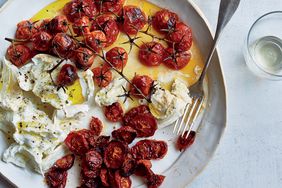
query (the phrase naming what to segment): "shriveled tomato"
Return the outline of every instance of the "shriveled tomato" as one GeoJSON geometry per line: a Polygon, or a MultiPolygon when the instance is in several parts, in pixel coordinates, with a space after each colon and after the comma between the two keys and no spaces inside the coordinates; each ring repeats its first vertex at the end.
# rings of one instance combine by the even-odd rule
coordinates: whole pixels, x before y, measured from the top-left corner
{"type": "Polygon", "coordinates": [[[75,21],[75,20],[83,17],[84,16],[88,16],[86,17],[93,18],[96,14],[97,16],[98,12],[97,8],[95,4],[92,0],[72,0],[72,1],[68,3],[64,6],[63,11],[64,13],[71,22],[75,21]]]}
{"type": "Polygon", "coordinates": [[[139,54],[139,59],[141,62],[143,64],[147,66],[157,66],[161,64],[163,60],[164,48],[161,43],[155,42],[147,42],[149,43],[145,43],[140,47],[139,54]]]}
{"type": "Polygon", "coordinates": [[[115,139],[125,143],[128,144],[132,143],[133,141],[137,136],[137,131],[134,129],[128,126],[124,126],[118,129],[113,131],[112,133],[112,137],[115,138],[115,139]]]}
{"type": "Polygon", "coordinates": [[[40,22],[39,29],[38,27],[39,31],[43,31],[47,32],[51,34],[50,27],[50,23],[51,19],[44,19],[40,22]]]}
{"type": "Polygon", "coordinates": [[[139,7],[131,5],[127,5],[129,6],[124,6],[121,12],[119,20],[119,24],[120,30],[130,35],[134,35],[138,33],[138,31],[142,29],[145,25],[147,22],[147,18],[145,14],[139,7]]]}
{"type": "Polygon", "coordinates": [[[165,178],[165,176],[161,175],[154,174],[148,177],[148,180],[147,184],[148,188],[156,188],[160,187],[163,182],[165,178]]]}
{"type": "Polygon", "coordinates": [[[104,112],[107,119],[112,122],[118,122],[122,120],[123,116],[123,110],[121,105],[119,104],[121,103],[116,102],[109,106],[106,106],[104,112]]]}
{"type": "Polygon", "coordinates": [[[142,105],[135,107],[128,111],[123,118],[123,125],[125,126],[129,125],[133,117],[137,116],[139,114],[151,114],[150,111],[149,107],[146,105],[142,105]]]}
{"type": "Polygon", "coordinates": [[[60,86],[68,86],[73,84],[74,82],[78,77],[76,68],[73,65],[69,64],[65,64],[61,69],[58,76],[57,80],[57,84],[60,86]]]}
{"type": "MultiPolygon", "coordinates": [[[[136,75],[132,80],[132,84],[133,84],[142,92],[144,96],[148,97],[150,94],[152,87],[153,81],[149,76],[145,75],[136,75]]],[[[137,90],[135,87],[131,86],[130,91],[133,96],[134,94],[134,96],[142,99],[143,97],[137,90]]]]}
{"type": "Polygon", "coordinates": [[[87,48],[80,47],[79,49],[75,50],[74,56],[75,58],[75,63],[78,68],[81,69],[85,70],[91,67],[92,64],[94,63],[95,55],[92,51],[87,48]]]}
{"type": "Polygon", "coordinates": [[[80,132],[77,131],[69,133],[67,137],[64,142],[65,144],[71,152],[77,155],[82,155],[86,153],[88,151],[89,147],[88,140],[87,141],[87,136],[84,134],[80,134],[78,133],[80,132]]]}
{"type": "Polygon", "coordinates": [[[81,183],[80,187],[78,188],[100,188],[100,182],[99,178],[89,178],[82,176],[81,183]]]}
{"type": "Polygon", "coordinates": [[[11,63],[18,67],[20,67],[26,64],[30,59],[32,55],[32,53],[30,49],[26,46],[24,45],[20,45],[12,44],[7,50],[7,51],[6,55],[8,60],[12,62],[11,63]]]}
{"type": "Polygon", "coordinates": [[[103,129],[103,125],[100,119],[96,117],[92,117],[92,118],[90,122],[90,126],[89,124],[91,130],[92,130],[95,135],[98,136],[100,135],[103,129]]]}
{"type": "Polygon", "coordinates": [[[106,46],[107,40],[106,36],[102,31],[98,30],[94,31],[93,31],[85,36],[85,42],[90,48],[96,52],[100,52],[102,48],[103,49],[106,46]]]}
{"type": "Polygon", "coordinates": [[[100,174],[100,170],[102,166],[103,160],[102,156],[98,152],[94,150],[89,150],[85,155],[82,161],[82,172],[85,177],[91,178],[95,178],[99,176],[100,174]]]}
{"type": "Polygon", "coordinates": [[[17,38],[15,39],[20,39],[27,40],[31,39],[31,38],[38,30],[33,22],[32,22],[28,20],[24,20],[17,24],[17,28],[15,37],[17,38]]]}
{"type": "Polygon", "coordinates": [[[130,188],[132,183],[130,177],[124,177],[120,175],[120,171],[116,171],[114,177],[114,187],[119,188],[130,188]]]}
{"type": "Polygon", "coordinates": [[[161,159],[166,155],[168,148],[168,147],[167,143],[163,141],[149,140],[142,140],[138,142],[137,141],[136,145],[131,148],[131,152],[135,159],[144,159],[148,160],[155,159],[161,159]]]}
{"type": "Polygon", "coordinates": [[[92,24],[91,31],[96,30],[100,30],[106,35],[107,41],[105,48],[106,47],[111,46],[116,40],[118,36],[119,32],[118,26],[116,20],[114,16],[110,14],[103,14],[95,19],[92,24]]]}
{"type": "Polygon", "coordinates": [[[73,166],[75,158],[75,155],[71,154],[67,155],[56,161],[56,162],[54,166],[59,169],[62,170],[68,171],[66,170],[68,170],[73,166]]]}
{"type": "Polygon", "coordinates": [[[194,143],[196,137],[196,133],[195,131],[191,131],[189,134],[189,135],[187,138],[188,131],[186,131],[183,136],[179,136],[177,142],[176,146],[179,151],[183,151],[189,147],[194,143]]]}
{"type": "Polygon", "coordinates": [[[48,51],[50,49],[52,42],[53,36],[48,33],[44,31],[40,31],[33,35],[32,40],[31,38],[32,44],[34,49],[42,52],[48,51]]]}
{"type": "Polygon", "coordinates": [[[156,130],[157,130],[157,122],[155,118],[150,114],[138,114],[138,115],[132,118],[130,123],[128,125],[137,131],[137,137],[149,137],[154,135],[156,130]]]}
{"type": "Polygon", "coordinates": [[[120,174],[125,177],[128,177],[132,175],[132,173],[133,175],[136,169],[136,161],[130,153],[128,153],[127,156],[126,156],[122,166],[120,170],[120,174]]]}
{"type": "Polygon", "coordinates": [[[176,26],[175,25],[179,20],[179,18],[177,14],[170,11],[166,9],[163,9],[155,13],[152,23],[154,28],[159,32],[162,33],[167,33],[172,29],[176,26]]]}
{"type": "Polygon", "coordinates": [[[102,185],[106,187],[110,187],[110,183],[109,179],[108,170],[106,168],[102,168],[100,172],[100,177],[102,185]]]}
{"type": "Polygon", "coordinates": [[[118,13],[122,8],[125,1],[126,0],[94,0],[97,6],[97,8],[101,11],[99,12],[103,12],[106,13],[104,12],[118,13]]]}
{"type": "Polygon", "coordinates": [[[189,62],[191,58],[191,53],[188,51],[182,51],[182,52],[174,50],[173,48],[169,48],[165,51],[164,55],[164,59],[163,61],[166,66],[171,69],[175,70],[179,70],[184,68],[189,62]]]}
{"type": "Polygon", "coordinates": [[[93,77],[96,84],[100,87],[105,87],[109,85],[112,79],[112,73],[108,68],[104,67],[97,67],[93,69],[92,70],[92,71],[94,75],[93,77]]]}
{"type": "Polygon", "coordinates": [[[74,41],[71,37],[64,33],[57,33],[53,39],[52,43],[52,47],[53,53],[61,58],[68,58],[72,56],[73,55],[73,51],[76,47],[76,45],[74,41]]]}
{"type": "Polygon", "coordinates": [[[64,188],[66,185],[67,175],[68,175],[67,171],[61,170],[57,168],[53,167],[47,171],[44,175],[46,180],[46,182],[49,187],[56,188],[64,188]]]}
{"type": "Polygon", "coordinates": [[[72,26],[73,28],[74,33],[79,36],[83,36],[89,34],[90,32],[90,21],[88,17],[84,16],[83,17],[75,20],[72,26]]]}
{"type": "Polygon", "coordinates": [[[66,17],[67,16],[61,15],[57,15],[59,16],[54,17],[50,22],[49,26],[50,30],[53,34],[60,33],[64,33],[68,31],[68,21],[66,17]]]}
{"type": "MultiPolygon", "coordinates": [[[[111,63],[111,65],[120,70],[121,70],[126,66],[128,59],[128,54],[125,50],[124,48],[118,47],[114,47],[106,53],[106,58],[109,63],[111,63]]],[[[106,63],[104,64],[109,67],[111,66],[106,63]]]]}
{"type": "Polygon", "coordinates": [[[96,142],[92,142],[94,143],[90,145],[97,151],[101,153],[104,153],[105,148],[107,148],[107,147],[110,142],[110,136],[100,136],[94,141],[96,142]]]}
{"type": "Polygon", "coordinates": [[[151,161],[149,160],[138,160],[136,164],[136,169],[134,174],[141,177],[146,177],[150,176],[153,172],[151,171],[152,165],[151,161]]]}
{"type": "Polygon", "coordinates": [[[107,167],[111,169],[117,169],[121,167],[125,159],[125,157],[127,153],[127,148],[122,142],[116,141],[111,141],[108,145],[104,152],[104,162],[107,167]]]}
{"type": "Polygon", "coordinates": [[[170,46],[174,45],[173,44],[174,42],[175,46],[175,49],[178,51],[186,51],[190,49],[192,45],[193,40],[192,35],[192,29],[188,26],[182,22],[178,22],[180,23],[176,23],[175,27],[173,31],[167,34],[166,38],[170,41],[170,46]]]}

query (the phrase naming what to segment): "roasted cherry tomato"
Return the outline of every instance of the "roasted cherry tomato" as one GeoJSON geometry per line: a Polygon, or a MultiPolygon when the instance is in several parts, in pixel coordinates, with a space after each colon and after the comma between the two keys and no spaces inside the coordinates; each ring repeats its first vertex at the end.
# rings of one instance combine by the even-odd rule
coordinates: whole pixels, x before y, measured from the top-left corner
{"type": "Polygon", "coordinates": [[[16,36],[15,34],[16,39],[20,39],[27,40],[31,39],[31,38],[38,30],[35,26],[35,24],[28,20],[24,20],[17,24],[16,36]]]}
{"type": "Polygon", "coordinates": [[[134,158],[139,159],[151,160],[152,159],[161,159],[166,155],[168,148],[168,147],[167,143],[163,141],[151,140],[142,140],[138,142],[137,141],[136,145],[131,148],[131,152],[134,157],[134,158]]]}
{"type": "Polygon", "coordinates": [[[51,34],[50,27],[50,21],[52,20],[49,19],[45,19],[41,21],[38,29],[40,30],[38,31],[42,31],[47,32],[51,34]]]}
{"type": "Polygon", "coordinates": [[[23,45],[12,44],[7,50],[7,59],[12,62],[15,66],[20,67],[27,63],[28,59],[29,61],[32,55],[32,53],[31,51],[27,46],[23,45]]]}
{"type": "Polygon", "coordinates": [[[122,8],[125,1],[126,0],[94,0],[97,6],[97,7],[100,11],[101,12],[105,12],[118,13],[122,8]]]}
{"type": "Polygon", "coordinates": [[[50,26],[50,30],[53,34],[60,33],[64,33],[68,31],[68,21],[66,17],[67,16],[61,15],[54,17],[50,22],[49,28],[50,26]]]}
{"type": "Polygon", "coordinates": [[[128,177],[132,175],[132,173],[133,175],[136,169],[136,161],[130,153],[129,152],[125,158],[124,162],[120,170],[120,174],[125,177],[128,177]]]}
{"type": "Polygon", "coordinates": [[[72,26],[73,28],[74,33],[79,36],[84,36],[90,33],[90,21],[88,17],[84,16],[83,17],[75,20],[72,26]]]}
{"type": "Polygon", "coordinates": [[[133,108],[127,112],[123,118],[123,125],[125,126],[129,124],[130,124],[131,121],[133,117],[137,116],[139,114],[151,114],[150,111],[149,107],[146,105],[140,105],[140,106],[133,108]]]}
{"type": "Polygon", "coordinates": [[[117,169],[121,167],[125,159],[125,157],[127,153],[127,149],[128,149],[122,142],[116,141],[111,141],[106,148],[104,152],[104,162],[107,167],[111,169],[117,169]]]}
{"type": "Polygon", "coordinates": [[[94,178],[98,176],[99,176],[100,170],[102,166],[103,160],[102,156],[96,151],[94,150],[89,150],[85,155],[82,161],[82,172],[84,176],[90,178],[94,178]]]}
{"type": "Polygon", "coordinates": [[[113,15],[107,14],[105,14],[98,17],[94,20],[92,24],[91,31],[95,30],[99,30],[103,31],[103,32],[106,36],[107,40],[106,47],[107,47],[113,44],[116,40],[118,36],[119,32],[118,26],[116,21],[113,15]]]}
{"type": "Polygon", "coordinates": [[[105,149],[108,145],[110,141],[110,136],[100,136],[94,141],[96,142],[92,142],[94,143],[90,145],[97,151],[101,153],[103,153],[105,149]]]}
{"type": "Polygon", "coordinates": [[[93,69],[92,70],[93,74],[94,73],[93,79],[94,78],[95,83],[100,87],[105,87],[109,85],[112,80],[112,73],[108,68],[104,67],[97,67],[93,69]]]}
{"type": "Polygon", "coordinates": [[[148,188],[156,188],[160,187],[163,182],[165,178],[165,176],[161,175],[153,174],[149,176],[148,179],[147,184],[148,188]]]}
{"type": "Polygon", "coordinates": [[[174,70],[179,70],[185,67],[189,62],[191,58],[191,53],[189,51],[185,51],[181,52],[177,51],[172,48],[167,48],[164,54],[164,59],[163,61],[165,65],[169,68],[170,68],[174,70]]]}
{"type": "Polygon", "coordinates": [[[75,20],[83,17],[84,16],[88,16],[86,17],[93,18],[98,12],[95,3],[91,0],[72,0],[72,1],[66,4],[63,10],[64,13],[71,22],[75,21],[75,20]]]}
{"type": "Polygon", "coordinates": [[[171,47],[174,43],[176,51],[186,51],[190,49],[192,45],[193,38],[192,37],[192,31],[190,27],[189,27],[185,24],[181,22],[177,23],[176,23],[175,27],[172,32],[168,33],[166,37],[170,42],[171,47]]]}
{"type": "Polygon", "coordinates": [[[142,29],[145,25],[147,23],[147,19],[145,14],[139,7],[130,5],[128,6],[124,6],[121,12],[120,17],[118,22],[121,30],[126,33],[130,35],[134,35],[138,33],[138,31],[142,29]]]}
{"type": "Polygon", "coordinates": [[[164,48],[160,43],[154,42],[147,42],[149,43],[145,43],[140,47],[139,54],[139,59],[141,62],[143,64],[147,66],[157,66],[161,64],[163,60],[164,48]]]}
{"type": "Polygon", "coordinates": [[[163,9],[159,11],[154,15],[152,23],[154,28],[159,32],[162,33],[167,33],[172,29],[176,26],[175,25],[179,20],[179,19],[178,15],[166,9],[163,9]]]}
{"type": "Polygon", "coordinates": [[[60,57],[61,58],[68,58],[72,56],[73,52],[73,51],[76,47],[76,45],[74,41],[71,37],[64,33],[57,33],[53,39],[52,43],[52,47],[53,53],[60,57]]]}
{"type": "MultiPolygon", "coordinates": [[[[142,92],[144,96],[148,97],[150,94],[153,82],[153,81],[149,76],[145,75],[141,76],[137,75],[133,78],[132,83],[133,84],[142,92]]],[[[131,86],[131,87],[130,91],[133,96],[134,94],[134,96],[142,99],[143,97],[137,90],[135,87],[131,86]]]]}
{"type": "Polygon", "coordinates": [[[94,61],[95,57],[94,53],[90,50],[86,48],[80,47],[79,49],[75,50],[75,53],[74,54],[76,66],[80,69],[84,69],[85,70],[89,68],[90,68],[94,61]]]}
{"type": "MultiPolygon", "coordinates": [[[[106,53],[106,58],[109,63],[111,63],[111,65],[120,70],[121,70],[126,66],[128,59],[128,55],[124,48],[119,47],[115,47],[106,53]]],[[[105,63],[105,66],[112,67],[107,63],[105,63]]]]}
{"type": "Polygon", "coordinates": [[[69,64],[65,64],[61,69],[58,76],[57,80],[57,84],[60,86],[68,86],[73,84],[74,82],[78,77],[76,68],[73,65],[69,64]]]}
{"type": "Polygon", "coordinates": [[[103,49],[106,45],[107,41],[105,34],[102,31],[98,30],[94,31],[92,31],[92,32],[85,36],[85,41],[88,46],[93,50],[96,52],[100,52],[102,48],[103,49]]]}
{"type": "Polygon", "coordinates": [[[132,184],[130,177],[124,177],[120,175],[120,171],[116,171],[114,177],[114,186],[112,187],[121,188],[131,188],[131,184],[132,184]]]}
{"type": "Polygon", "coordinates": [[[103,125],[100,119],[95,117],[92,117],[91,122],[90,120],[90,124],[89,126],[91,130],[92,130],[95,135],[95,136],[99,136],[101,133],[103,129],[103,125]]]}
{"type": "Polygon", "coordinates": [[[68,170],[73,166],[75,158],[75,155],[71,154],[67,155],[56,161],[55,165],[53,166],[61,170],[65,170],[66,171],[68,170]]]}
{"type": "Polygon", "coordinates": [[[64,142],[68,148],[71,152],[77,155],[83,155],[88,151],[89,147],[88,141],[87,139],[87,135],[83,134],[80,134],[77,130],[76,132],[73,132],[69,133],[67,137],[64,142]]]}
{"type": "Polygon", "coordinates": [[[179,136],[178,141],[177,139],[177,143],[176,145],[178,150],[181,151],[185,150],[186,149],[191,146],[194,142],[196,137],[196,133],[197,132],[193,131],[190,132],[188,138],[187,135],[188,131],[187,130],[183,136],[179,136]]]}
{"type": "Polygon", "coordinates": [[[107,119],[112,122],[118,122],[122,120],[123,116],[123,110],[121,105],[119,104],[121,103],[116,102],[109,106],[106,106],[104,112],[107,119]]]}
{"type": "Polygon", "coordinates": [[[153,172],[151,171],[152,165],[152,164],[150,160],[144,160],[140,159],[142,160],[138,160],[136,166],[135,173],[133,173],[137,176],[145,177],[149,177],[153,172]]]}
{"type": "Polygon", "coordinates": [[[149,137],[154,135],[156,130],[157,130],[157,122],[155,118],[150,114],[139,114],[134,117],[132,117],[131,122],[126,126],[129,126],[136,130],[137,132],[137,137],[149,137]]]}
{"type": "Polygon", "coordinates": [[[32,42],[33,48],[38,51],[44,52],[49,50],[51,46],[52,42],[53,36],[48,33],[44,31],[40,31],[33,35],[33,36],[31,40],[32,42]]]}
{"type": "Polygon", "coordinates": [[[61,170],[57,168],[53,167],[47,171],[44,175],[46,180],[46,182],[49,187],[56,188],[64,188],[66,185],[67,175],[68,175],[67,171],[61,170]]]}
{"type": "Polygon", "coordinates": [[[117,140],[118,140],[127,144],[131,144],[133,141],[137,136],[137,131],[131,127],[127,126],[124,126],[118,129],[113,131],[112,133],[112,137],[116,139],[117,140]]]}

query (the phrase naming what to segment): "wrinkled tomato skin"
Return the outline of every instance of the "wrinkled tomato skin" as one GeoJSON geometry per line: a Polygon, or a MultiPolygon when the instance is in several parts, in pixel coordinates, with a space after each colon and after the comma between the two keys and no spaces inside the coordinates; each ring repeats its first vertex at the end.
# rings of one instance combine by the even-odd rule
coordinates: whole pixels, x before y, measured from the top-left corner
{"type": "Polygon", "coordinates": [[[116,40],[119,34],[119,29],[117,23],[115,19],[112,15],[106,14],[105,14],[98,17],[94,20],[92,24],[91,31],[100,30],[105,34],[107,41],[105,47],[108,47],[112,45],[116,40]]]}
{"type": "Polygon", "coordinates": [[[110,187],[110,185],[108,171],[106,168],[102,168],[100,172],[100,177],[102,185],[106,187],[110,187]]]}
{"type": "Polygon", "coordinates": [[[39,31],[49,32],[47,33],[51,34],[50,27],[50,21],[52,20],[48,19],[43,19],[40,24],[38,30],[39,28],[39,31]]]}
{"type": "Polygon", "coordinates": [[[107,147],[110,142],[110,136],[99,136],[91,146],[92,147],[97,151],[102,154],[107,147]]]}
{"type": "Polygon", "coordinates": [[[63,9],[64,14],[66,15],[69,21],[73,22],[77,19],[82,18],[80,17],[86,16],[90,18],[92,18],[99,13],[96,6],[92,0],[73,0],[65,5],[63,9]]]}
{"type": "Polygon", "coordinates": [[[157,120],[150,114],[138,114],[138,115],[132,118],[130,123],[127,125],[129,126],[133,128],[133,129],[137,131],[137,137],[141,138],[142,137],[149,137],[154,135],[156,130],[157,130],[157,120]]]}
{"type": "Polygon", "coordinates": [[[120,174],[124,177],[128,177],[132,175],[132,173],[133,175],[136,169],[136,161],[130,153],[128,153],[127,156],[126,156],[122,166],[120,170],[120,174]]]}
{"type": "Polygon", "coordinates": [[[53,53],[59,57],[62,58],[68,58],[72,56],[73,52],[73,51],[76,47],[75,43],[74,43],[73,39],[69,38],[71,37],[64,33],[57,33],[53,39],[52,44],[53,53]]]}
{"type": "Polygon", "coordinates": [[[166,9],[163,9],[157,12],[156,13],[153,18],[152,24],[154,28],[155,29],[159,32],[163,34],[167,33],[167,31],[171,28],[175,27],[175,25],[179,20],[179,19],[178,15],[166,9]]]}
{"type": "Polygon", "coordinates": [[[103,159],[101,155],[96,151],[94,150],[89,150],[85,155],[82,162],[82,171],[84,176],[90,178],[95,178],[99,176],[101,167],[102,167],[103,159]]]}
{"type": "Polygon", "coordinates": [[[125,0],[112,0],[108,1],[102,0],[94,0],[97,6],[97,7],[100,11],[101,12],[106,13],[104,12],[118,13],[122,8],[124,4],[125,0]]]}
{"type": "Polygon", "coordinates": [[[92,32],[85,36],[85,42],[90,48],[96,52],[100,52],[106,45],[107,41],[106,35],[101,31],[99,30],[95,30],[97,31],[92,31],[92,32]]]}
{"type": "Polygon", "coordinates": [[[32,53],[30,49],[26,46],[24,45],[20,45],[20,44],[18,45],[12,45],[7,49],[7,53],[6,55],[8,60],[12,62],[11,63],[18,67],[20,67],[24,65],[31,59],[32,53]]]}
{"type": "Polygon", "coordinates": [[[42,31],[39,32],[33,35],[32,39],[31,39],[33,47],[35,50],[43,52],[48,51],[49,51],[50,48],[52,43],[53,36],[46,32],[42,31]]]}
{"type": "Polygon", "coordinates": [[[67,175],[68,175],[67,171],[56,169],[58,168],[53,167],[47,171],[44,175],[46,180],[47,185],[52,188],[64,188],[66,185],[67,175]]]}
{"type": "Polygon", "coordinates": [[[17,28],[15,38],[18,39],[27,40],[31,39],[31,38],[38,30],[31,21],[27,20],[24,20],[17,24],[17,28]]]}
{"type": "Polygon", "coordinates": [[[152,169],[152,164],[150,160],[138,160],[136,165],[136,169],[134,174],[137,176],[143,177],[147,177],[151,175],[152,174],[151,167],[152,169]]]}
{"type": "MultiPolygon", "coordinates": [[[[144,96],[148,97],[150,95],[151,89],[153,82],[153,78],[152,80],[149,76],[145,75],[139,76],[141,75],[136,75],[132,80],[132,84],[136,86],[143,94],[144,96]]],[[[142,99],[143,97],[136,89],[135,87],[131,86],[131,87],[130,91],[132,95],[138,98],[140,98],[142,99]]]]}
{"type": "Polygon", "coordinates": [[[123,177],[120,175],[120,171],[116,171],[114,175],[115,184],[114,187],[119,188],[130,188],[132,183],[130,177],[123,177]]]}
{"type": "Polygon", "coordinates": [[[91,121],[90,122],[89,128],[90,126],[90,128],[93,132],[95,136],[99,136],[101,133],[103,129],[103,125],[100,119],[95,117],[92,117],[91,121]]]}
{"type": "Polygon", "coordinates": [[[164,55],[164,59],[163,61],[164,65],[171,69],[176,70],[180,70],[187,66],[191,58],[191,53],[188,51],[178,52],[172,49],[173,48],[169,48],[165,51],[164,55]]]}
{"type": "Polygon", "coordinates": [[[90,33],[90,21],[88,17],[84,16],[83,17],[75,20],[72,26],[73,28],[74,33],[78,36],[84,36],[90,33]]]}
{"type": "Polygon", "coordinates": [[[130,5],[128,6],[124,6],[122,10],[120,15],[121,19],[120,23],[119,21],[119,26],[120,30],[128,34],[129,35],[136,35],[140,29],[141,30],[144,27],[147,22],[147,18],[145,14],[139,7],[130,5]]]}
{"type": "Polygon", "coordinates": [[[196,133],[195,131],[191,131],[189,134],[188,138],[186,139],[187,134],[188,132],[186,131],[183,136],[179,136],[177,140],[177,145],[176,143],[177,148],[179,151],[183,151],[190,147],[194,142],[196,137],[196,133]]]}
{"type": "Polygon", "coordinates": [[[69,64],[65,64],[61,69],[58,76],[57,80],[57,84],[60,86],[68,86],[73,84],[78,77],[76,68],[73,65],[69,64]]]}
{"type": "Polygon", "coordinates": [[[113,122],[117,122],[121,121],[123,117],[123,113],[124,113],[121,105],[119,104],[121,103],[116,102],[109,106],[106,106],[104,111],[105,115],[105,116],[109,121],[113,122]]]}
{"type": "Polygon", "coordinates": [[[139,56],[138,56],[141,63],[147,66],[157,66],[161,64],[163,60],[164,48],[160,43],[154,42],[147,42],[149,43],[144,43],[140,48],[139,52],[139,56]]]}
{"type": "Polygon", "coordinates": [[[149,140],[142,140],[138,142],[137,141],[136,145],[131,148],[131,152],[134,158],[139,159],[151,160],[152,159],[161,159],[166,155],[168,148],[168,147],[167,143],[163,141],[149,140]]]}
{"type": "Polygon", "coordinates": [[[50,22],[49,26],[50,30],[53,34],[60,33],[64,33],[68,31],[68,21],[66,17],[67,16],[61,15],[57,15],[59,16],[54,17],[50,22]]]}
{"type": "Polygon", "coordinates": [[[175,49],[178,51],[186,51],[190,49],[192,45],[193,39],[192,35],[192,31],[190,27],[189,27],[185,24],[181,22],[177,23],[173,32],[168,33],[166,37],[169,42],[170,46],[172,46],[174,42],[175,46],[175,49]]]}
{"type": "Polygon", "coordinates": [[[127,144],[131,144],[133,141],[137,136],[137,131],[134,129],[128,126],[124,126],[118,129],[113,131],[112,133],[112,137],[117,140],[123,142],[127,144]]]}
{"type": "Polygon", "coordinates": [[[70,151],[76,155],[83,155],[88,151],[89,147],[89,145],[87,139],[84,134],[79,134],[79,132],[77,131],[75,132],[73,132],[69,133],[64,142],[66,146],[67,146],[70,151]]]}
{"type": "Polygon", "coordinates": [[[100,183],[98,178],[91,178],[83,177],[82,175],[81,184],[79,188],[100,188],[100,183]]]}
{"type": "Polygon", "coordinates": [[[80,47],[79,49],[75,50],[75,52],[74,54],[76,67],[80,69],[86,70],[91,67],[94,62],[95,56],[95,54],[90,50],[86,48],[80,47]]]}
{"type": "Polygon", "coordinates": [[[76,155],[70,154],[68,155],[67,155],[56,161],[55,165],[54,166],[59,169],[62,170],[66,171],[70,169],[73,165],[75,160],[75,156],[76,155]]]}
{"type": "Polygon", "coordinates": [[[125,157],[127,153],[128,148],[121,142],[117,141],[111,141],[108,145],[104,152],[104,162],[107,167],[107,168],[114,169],[119,169],[122,165],[124,161],[125,157]]]}
{"type": "MultiPolygon", "coordinates": [[[[106,53],[106,58],[109,63],[111,63],[111,65],[120,70],[124,70],[122,69],[126,66],[128,59],[128,54],[125,50],[124,48],[118,47],[114,47],[106,53]]],[[[106,63],[105,66],[112,67],[106,63]]]]}
{"type": "Polygon", "coordinates": [[[100,87],[105,87],[109,85],[112,80],[112,72],[106,67],[97,67],[93,69],[92,68],[93,75],[94,73],[93,78],[96,84],[100,87]]]}
{"type": "Polygon", "coordinates": [[[148,188],[156,188],[160,187],[163,182],[165,178],[165,176],[161,175],[154,174],[152,175],[148,178],[148,182],[147,183],[148,188]]]}
{"type": "Polygon", "coordinates": [[[131,121],[133,117],[137,116],[139,114],[151,114],[150,111],[149,107],[146,105],[142,105],[135,107],[128,111],[123,118],[123,125],[126,126],[129,124],[130,124],[131,121]]]}

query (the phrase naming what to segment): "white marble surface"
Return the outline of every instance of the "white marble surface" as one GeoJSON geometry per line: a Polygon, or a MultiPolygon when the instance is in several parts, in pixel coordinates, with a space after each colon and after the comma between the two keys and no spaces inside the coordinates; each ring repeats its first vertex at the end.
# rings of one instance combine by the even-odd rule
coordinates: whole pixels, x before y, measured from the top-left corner
{"type": "MultiPolygon", "coordinates": [[[[282,10],[282,0],[241,0],[241,4],[238,11],[226,29],[219,44],[219,50],[221,55],[223,70],[226,80],[228,99],[228,115],[227,128],[216,153],[212,160],[204,171],[187,187],[192,188],[268,188],[279,188],[282,184],[282,85],[282,81],[278,82],[264,80],[253,75],[246,67],[242,53],[242,48],[245,37],[250,26],[260,15],[273,10],[282,10]]],[[[213,27],[215,26],[219,0],[194,0],[202,10],[213,27]]],[[[0,180],[0,188],[5,188],[9,186],[0,180]]]]}

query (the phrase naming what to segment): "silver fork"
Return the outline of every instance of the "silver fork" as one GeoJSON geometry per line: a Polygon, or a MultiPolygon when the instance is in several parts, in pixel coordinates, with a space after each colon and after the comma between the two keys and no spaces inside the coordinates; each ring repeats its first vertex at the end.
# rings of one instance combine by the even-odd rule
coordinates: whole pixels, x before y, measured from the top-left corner
{"type": "Polygon", "coordinates": [[[210,51],[204,67],[199,79],[195,84],[189,87],[190,93],[189,93],[192,99],[192,100],[191,104],[188,104],[185,109],[182,118],[179,118],[175,123],[173,132],[175,133],[177,131],[178,136],[182,129],[182,136],[184,135],[187,130],[186,137],[187,138],[190,132],[193,128],[194,123],[201,109],[204,99],[204,93],[203,84],[205,76],[207,72],[207,70],[212,61],[211,61],[217,45],[220,35],[227,24],[239,6],[240,0],[221,0],[220,5],[218,19],[217,27],[212,47],[210,51]],[[183,127],[184,124],[184,129],[183,127]]]}

